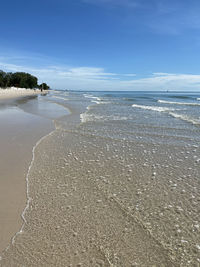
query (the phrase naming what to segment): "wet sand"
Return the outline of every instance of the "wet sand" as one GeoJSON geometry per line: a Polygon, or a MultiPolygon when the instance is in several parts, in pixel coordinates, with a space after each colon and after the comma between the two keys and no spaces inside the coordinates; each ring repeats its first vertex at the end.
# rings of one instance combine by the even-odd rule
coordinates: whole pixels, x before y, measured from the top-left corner
{"type": "Polygon", "coordinates": [[[173,266],[165,250],[157,243],[143,226],[121,206],[114,194],[108,194],[102,187],[104,182],[100,179],[107,179],[109,185],[109,174],[104,173],[105,169],[100,168],[104,161],[102,157],[103,147],[91,145],[86,148],[90,150],[90,154],[85,154],[85,145],[91,143],[91,137],[87,138],[81,138],[77,135],[62,132],[60,133],[56,132],[43,141],[35,152],[36,158],[29,177],[31,190],[30,195],[32,200],[30,206],[26,213],[27,223],[24,228],[24,232],[16,237],[15,244],[3,255],[2,266],[22,266],[132,266],[153,266],[153,264],[159,264],[156,266],[173,266]],[[40,164],[42,158],[45,158],[45,166],[40,164]],[[63,139],[67,134],[67,140],[63,139]]]}
{"type": "Polygon", "coordinates": [[[0,253],[10,244],[11,239],[20,228],[23,222],[21,216],[23,210],[26,204],[27,199],[26,194],[27,187],[26,182],[26,177],[29,166],[32,159],[32,151],[33,147],[39,139],[54,129],[53,123],[49,120],[40,117],[25,113],[17,107],[20,101],[28,101],[27,97],[10,98],[7,100],[0,100],[0,156],[0,232],[0,253]]]}

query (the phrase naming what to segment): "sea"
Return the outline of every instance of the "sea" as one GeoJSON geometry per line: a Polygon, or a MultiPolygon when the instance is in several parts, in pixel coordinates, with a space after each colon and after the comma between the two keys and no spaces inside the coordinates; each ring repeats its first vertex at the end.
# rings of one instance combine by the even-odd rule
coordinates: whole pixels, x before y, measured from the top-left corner
{"type": "Polygon", "coordinates": [[[200,94],[195,93],[143,92],[87,92],[82,94],[85,98],[90,99],[91,103],[88,107],[86,112],[81,115],[81,121],[84,123],[88,122],[93,122],[101,124],[104,122],[107,128],[101,130],[101,125],[98,130],[98,134],[107,135],[113,135],[117,138],[124,138],[128,140],[141,140],[152,143],[183,143],[190,139],[190,143],[199,144],[200,110],[200,94]],[[110,131],[112,129],[115,131],[110,131]]]}
{"type": "MultiPolygon", "coordinates": [[[[108,92],[67,92],[59,91],[56,96],[62,101],[71,101],[86,111],[80,113],[81,124],[78,128],[78,134],[94,136],[96,141],[101,140],[106,146],[107,154],[111,149],[117,158],[121,158],[122,163],[118,170],[120,179],[124,179],[128,175],[124,173],[126,168],[135,178],[133,187],[130,196],[117,194],[124,206],[132,212],[162,246],[171,253],[171,259],[181,266],[200,266],[200,260],[200,188],[200,93],[190,92],[123,92],[116,91],[108,92]]],[[[117,191],[113,186],[112,191],[117,191]]]]}
{"type": "Polygon", "coordinates": [[[149,143],[186,145],[198,145],[200,140],[199,130],[200,124],[200,93],[182,92],[121,92],[117,91],[107,92],[90,92],[79,92],[57,91],[54,100],[60,103],[72,101],[83,110],[86,109],[80,116],[82,124],[85,124],[97,135],[129,140],[138,140],[149,143]]]}
{"type": "MultiPolygon", "coordinates": [[[[40,107],[45,107],[45,114],[51,114],[51,103],[67,110],[67,114],[58,112],[54,119],[55,131],[42,140],[37,147],[29,176],[29,204],[25,212],[25,223],[22,233],[16,236],[16,240],[3,256],[2,266],[12,266],[11,263],[18,262],[20,266],[35,266],[45,261],[46,266],[200,266],[200,104],[200,93],[190,92],[152,92],[86,91],[52,90],[48,95],[39,97],[40,107]]],[[[26,112],[31,109],[26,104],[26,112]]]]}

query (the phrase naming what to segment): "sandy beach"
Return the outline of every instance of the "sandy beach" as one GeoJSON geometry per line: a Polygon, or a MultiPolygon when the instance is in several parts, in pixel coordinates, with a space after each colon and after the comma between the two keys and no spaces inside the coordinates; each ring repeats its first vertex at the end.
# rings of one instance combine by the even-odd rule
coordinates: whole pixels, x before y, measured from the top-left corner
{"type": "Polygon", "coordinates": [[[7,99],[11,99],[19,97],[32,96],[37,95],[43,93],[41,94],[47,93],[44,91],[42,92],[38,89],[34,90],[32,89],[20,88],[10,87],[12,88],[6,88],[4,89],[0,88],[0,100],[3,99],[1,100],[7,99]]]}
{"type": "Polygon", "coordinates": [[[20,228],[23,222],[21,215],[27,200],[27,191],[26,176],[33,156],[32,154],[32,150],[37,141],[42,137],[54,129],[52,121],[29,113],[26,113],[19,108],[20,103],[25,103],[31,100],[35,101],[40,91],[36,91],[23,89],[16,89],[0,89],[0,148],[1,146],[0,155],[0,234],[0,253],[8,246],[11,241],[11,239],[20,228]]]}

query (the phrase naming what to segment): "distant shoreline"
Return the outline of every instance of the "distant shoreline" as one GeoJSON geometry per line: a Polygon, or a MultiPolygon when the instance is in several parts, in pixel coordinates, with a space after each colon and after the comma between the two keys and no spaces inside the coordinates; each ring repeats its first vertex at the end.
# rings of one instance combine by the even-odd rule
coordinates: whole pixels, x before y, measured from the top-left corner
{"type": "Polygon", "coordinates": [[[0,100],[3,99],[16,98],[18,97],[29,96],[41,94],[45,94],[50,90],[43,90],[42,93],[40,89],[31,89],[21,88],[11,87],[9,88],[5,88],[7,89],[0,88],[0,100]]]}

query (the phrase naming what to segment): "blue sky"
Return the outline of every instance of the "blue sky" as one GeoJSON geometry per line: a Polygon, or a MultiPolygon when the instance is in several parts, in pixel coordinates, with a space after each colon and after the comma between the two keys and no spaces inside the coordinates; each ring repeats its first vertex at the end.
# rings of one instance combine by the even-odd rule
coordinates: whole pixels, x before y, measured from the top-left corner
{"type": "Polygon", "coordinates": [[[193,0],[74,0],[12,0],[1,2],[0,64],[0,69],[7,71],[27,71],[39,77],[39,81],[48,82],[52,88],[64,89],[103,90],[183,90],[200,91],[200,1],[193,0]]]}

